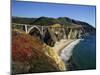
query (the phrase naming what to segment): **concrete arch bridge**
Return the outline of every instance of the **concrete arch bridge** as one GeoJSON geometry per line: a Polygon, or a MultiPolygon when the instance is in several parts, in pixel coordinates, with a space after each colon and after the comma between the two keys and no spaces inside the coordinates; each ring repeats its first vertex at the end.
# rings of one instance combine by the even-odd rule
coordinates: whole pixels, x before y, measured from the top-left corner
{"type": "Polygon", "coordinates": [[[81,35],[85,33],[85,29],[84,31],[83,27],[79,26],[81,27],[56,27],[48,26],[34,25],[22,24],[18,24],[14,23],[12,24],[14,28],[14,25],[16,29],[17,28],[25,31],[27,33],[25,34],[30,34],[31,36],[35,36],[36,37],[40,40],[48,45],[49,45],[53,47],[56,42],[61,40],[62,39],[76,39],[81,38],[81,35]]]}

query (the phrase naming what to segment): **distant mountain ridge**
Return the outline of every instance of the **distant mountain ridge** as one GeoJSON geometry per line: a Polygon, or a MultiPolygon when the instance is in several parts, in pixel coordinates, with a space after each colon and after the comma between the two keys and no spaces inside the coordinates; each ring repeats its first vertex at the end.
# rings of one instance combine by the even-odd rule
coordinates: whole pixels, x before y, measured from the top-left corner
{"type": "Polygon", "coordinates": [[[46,26],[49,25],[57,24],[66,25],[64,26],[68,25],[66,26],[71,25],[80,25],[84,26],[95,29],[95,28],[86,22],[76,20],[66,17],[53,18],[49,17],[43,17],[35,18],[31,18],[17,17],[12,17],[12,23],[16,23],[25,24],[38,25],[43,25],[41,26],[46,25],[46,26]]]}

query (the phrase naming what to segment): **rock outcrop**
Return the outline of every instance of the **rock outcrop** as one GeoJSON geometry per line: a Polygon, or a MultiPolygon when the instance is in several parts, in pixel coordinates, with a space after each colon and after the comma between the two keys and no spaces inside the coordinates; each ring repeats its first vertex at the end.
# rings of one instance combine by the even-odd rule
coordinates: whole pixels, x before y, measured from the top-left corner
{"type": "Polygon", "coordinates": [[[46,30],[44,34],[45,38],[44,36],[44,42],[48,45],[52,47],[54,46],[56,42],[58,42],[62,39],[79,39],[83,37],[84,36],[88,36],[85,34],[89,34],[93,31],[88,31],[91,29],[85,28],[81,26],[80,25],[76,27],[77,26],[72,25],[74,26],[71,26],[65,27],[59,24],[54,24],[50,26],[51,27],[46,29],[47,31],[46,30]]]}

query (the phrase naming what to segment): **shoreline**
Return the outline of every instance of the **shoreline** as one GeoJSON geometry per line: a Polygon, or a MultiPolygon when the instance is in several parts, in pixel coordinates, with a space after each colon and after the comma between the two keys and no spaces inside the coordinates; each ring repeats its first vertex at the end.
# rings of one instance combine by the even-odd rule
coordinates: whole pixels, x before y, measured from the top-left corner
{"type": "Polygon", "coordinates": [[[76,39],[76,40],[72,42],[65,47],[60,54],[60,56],[64,62],[67,62],[70,58],[72,55],[73,48],[79,43],[81,39],[76,39]]]}
{"type": "Polygon", "coordinates": [[[69,39],[65,40],[67,39],[62,39],[61,41],[56,43],[54,47],[52,47],[53,50],[57,52],[60,57],[60,55],[61,51],[70,44],[76,40],[78,39],[69,39]]]}

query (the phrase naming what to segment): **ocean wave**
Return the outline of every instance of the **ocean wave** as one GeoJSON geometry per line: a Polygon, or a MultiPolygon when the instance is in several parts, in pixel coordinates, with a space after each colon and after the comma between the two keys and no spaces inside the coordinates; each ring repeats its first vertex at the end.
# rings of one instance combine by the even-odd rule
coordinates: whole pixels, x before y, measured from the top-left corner
{"type": "Polygon", "coordinates": [[[63,61],[66,62],[69,60],[72,55],[72,51],[75,46],[81,41],[79,40],[85,40],[83,39],[79,39],[75,40],[75,41],[71,43],[62,50],[60,56],[63,61]]]}

